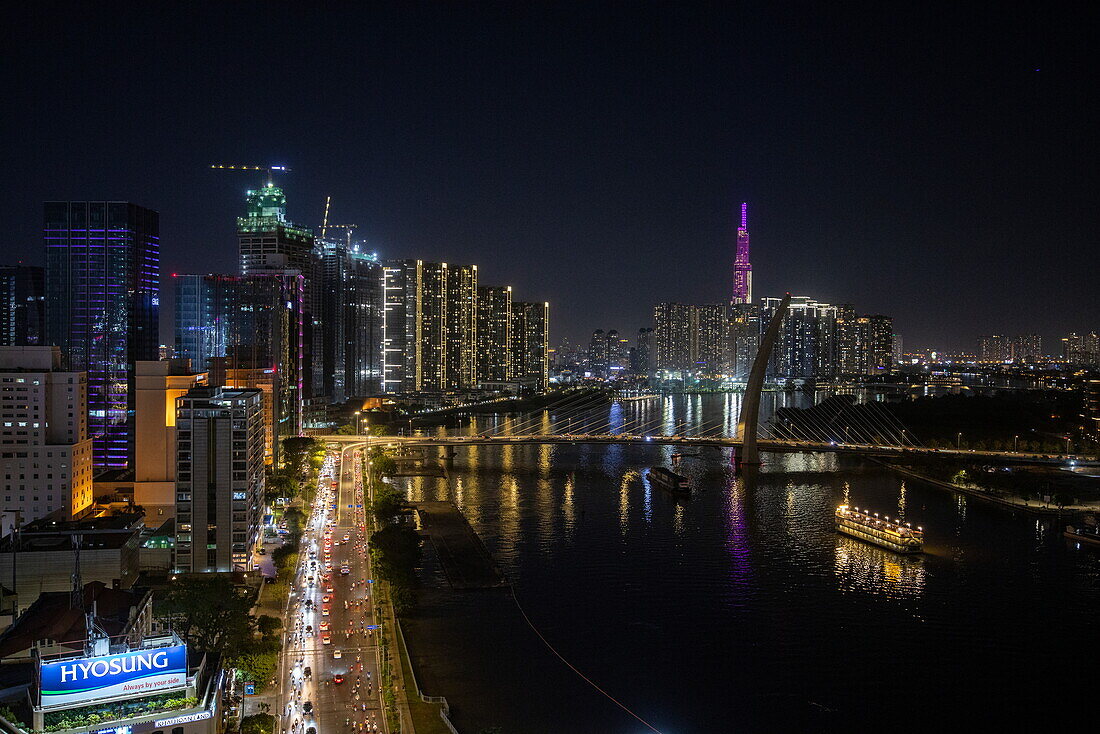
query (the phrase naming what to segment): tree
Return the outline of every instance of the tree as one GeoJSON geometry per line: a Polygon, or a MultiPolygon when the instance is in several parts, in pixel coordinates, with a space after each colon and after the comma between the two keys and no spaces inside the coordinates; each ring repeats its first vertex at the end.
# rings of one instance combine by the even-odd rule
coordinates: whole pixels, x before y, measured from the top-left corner
{"type": "Polygon", "coordinates": [[[397,470],[397,463],[392,457],[384,454],[371,459],[371,468],[374,473],[379,476],[393,476],[397,470]]]}
{"type": "Polygon", "coordinates": [[[275,717],[266,713],[261,713],[255,715],[244,717],[241,721],[241,734],[273,734],[275,727],[275,717]]]}
{"type": "Polygon", "coordinates": [[[257,628],[262,638],[266,640],[278,640],[278,633],[283,625],[281,620],[276,617],[268,615],[260,615],[257,620],[257,628]]]}
{"type": "Polygon", "coordinates": [[[319,452],[323,455],[324,451],[324,443],[307,435],[284,438],[282,445],[284,461],[292,476],[299,476],[306,470],[309,459],[315,454],[319,452]]]}
{"type": "Polygon", "coordinates": [[[267,486],[266,495],[269,502],[277,498],[293,498],[298,492],[299,484],[293,475],[283,470],[272,472],[267,481],[267,486]]]}
{"type": "Polygon", "coordinates": [[[399,514],[404,504],[404,497],[399,490],[387,483],[379,483],[373,495],[371,506],[372,511],[379,522],[387,522],[391,518],[399,514]]]}
{"type": "Polygon", "coordinates": [[[234,586],[228,576],[217,574],[205,574],[178,578],[172,582],[164,599],[163,608],[166,614],[172,617],[175,629],[199,649],[213,653],[236,654],[251,639],[255,620],[250,614],[252,599],[248,590],[234,586]]]}

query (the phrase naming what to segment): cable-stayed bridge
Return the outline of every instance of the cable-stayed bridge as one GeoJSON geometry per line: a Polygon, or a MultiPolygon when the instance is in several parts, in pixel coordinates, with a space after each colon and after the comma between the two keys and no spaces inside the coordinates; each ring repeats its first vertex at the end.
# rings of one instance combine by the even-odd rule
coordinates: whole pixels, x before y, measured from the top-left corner
{"type": "MultiPolygon", "coordinates": [[[[660,395],[644,396],[619,401],[610,399],[606,391],[579,389],[565,393],[556,400],[537,409],[494,419],[490,425],[471,424],[466,430],[430,435],[394,435],[370,437],[372,443],[422,447],[433,446],[445,447],[536,444],[639,444],[744,448],[745,442],[737,432],[738,420],[728,409],[706,418],[676,417],[663,406],[668,398],[660,395]]],[[[762,452],[825,452],[890,457],[921,455],[955,459],[986,458],[1000,462],[1038,464],[1066,464],[1069,456],[1046,453],[972,450],[929,447],[897,420],[887,407],[878,402],[859,402],[835,396],[809,408],[778,407],[770,421],[758,426],[757,447],[762,452]]],[[[366,436],[325,436],[326,440],[361,442],[366,436]]],[[[1098,464],[1078,459],[1078,464],[1098,464]]]]}
{"type": "MultiPolygon", "coordinates": [[[[709,418],[685,416],[682,421],[670,416],[669,411],[624,408],[621,402],[610,403],[604,390],[580,389],[569,391],[534,410],[510,416],[487,427],[472,426],[466,435],[390,436],[377,438],[379,442],[412,446],[459,446],[537,444],[643,444],[732,447],[737,466],[760,465],[759,452],[829,452],[890,457],[920,455],[956,459],[984,458],[1001,462],[1060,464],[1073,460],[1082,465],[1100,465],[1097,461],[1083,461],[1067,455],[925,447],[885,406],[876,402],[859,403],[833,396],[810,408],[778,408],[764,425],[760,425],[760,405],[769,361],[790,301],[790,293],[783,298],[761,339],[736,415],[729,409],[709,418]]],[[[330,436],[332,440],[363,441],[361,437],[330,436]]],[[[630,400],[663,400],[655,395],[630,400]]]]}

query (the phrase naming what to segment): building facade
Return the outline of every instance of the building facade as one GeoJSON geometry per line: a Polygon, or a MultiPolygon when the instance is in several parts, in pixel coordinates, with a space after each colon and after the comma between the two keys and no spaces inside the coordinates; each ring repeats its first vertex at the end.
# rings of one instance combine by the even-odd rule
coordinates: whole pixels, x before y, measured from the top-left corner
{"type": "Polygon", "coordinates": [[[477,306],[478,317],[477,330],[477,357],[479,361],[478,374],[479,381],[501,382],[507,380],[511,357],[511,322],[512,290],[510,286],[504,287],[479,287],[477,306]]]}
{"type": "Polygon", "coordinates": [[[512,334],[510,380],[532,380],[539,391],[545,390],[549,383],[549,302],[522,302],[512,301],[512,334]]]}
{"type": "Polygon", "coordinates": [[[45,344],[45,311],[44,268],[33,266],[17,265],[0,268],[0,346],[32,346],[45,344]]]}
{"type": "Polygon", "coordinates": [[[252,549],[259,538],[264,486],[264,430],[260,390],[240,390],[217,387],[193,388],[178,400],[176,423],[176,570],[181,573],[218,571],[249,570],[252,565],[252,549]]]}
{"type": "Polygon", "coordinates": [[[46,202],[44,229],[46,256],[45,281],[48,344],[59,346],[70,370],[87,372],[89,427],[96,468],[128,468],[133,456],[133,366],[136,361],[158,359],[159,309],[159,214],[130,202],[70,202],[46,202]]]}
{"type": "Polygon", "coordinates": [[[0,474],[3,478],[4,529],[50,515],[65,521],[77,517],[93,504],[93,448],[89,436],[86,404],[88,383],[83,371],[63,371],[60,350],[51,346],[21,347],[0,347],[0,474]]]}

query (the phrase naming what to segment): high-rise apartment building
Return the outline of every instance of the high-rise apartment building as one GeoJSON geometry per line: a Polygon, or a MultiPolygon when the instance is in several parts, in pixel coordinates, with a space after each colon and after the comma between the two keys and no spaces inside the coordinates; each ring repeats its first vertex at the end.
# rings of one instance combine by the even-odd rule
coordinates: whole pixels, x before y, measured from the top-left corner
{"type": "Polygon", "coordinates": [[[1061,340],[1064,361],[1074,364],[1100,366],[1100,334],[1094,331],[1086,334],[1071,333],[1061,340]]]}
{"type": "Polygon", "coordinates": [[[131,463],[134,447],[133,424],[133,366],[136,361],[158,359],[159,303],[159,214],[130,202],[72,202],[46,202],[45,218],[47,343],[58,346],[70,370],[87,372],[89,429],[93,443],[94,461],[97,468],[127,468],[131,463]]]}
{"type": "Polygon", "coordinates": [[[477,333],[477,355],[479,363],[478,371],[479,381],[488,381],[499,382],[507,380],[510,363],[511,343],[511,325],[512,290],[510,286],[502,287],[487,287],[479,286],[477,305],[478,316],[477,333]]]}
{"type": "Polygon", "coordinates": [[[591,374],[595,377],[607,377],[609,366],[609,347],[608,336],[603,329],[596,329],[591,337],[588,354],[588,363],[591,374]]]}
{"type": "MultiPolygon", "coordinates": [[[[837,372],[840,352],[837,328],[838,308],[796,295],[791,301],[772,354],[768,373],[776,379],[793,379],[832,378],[837,372]]],[[[762,328],[766,329],[782,299],[765,297],[762,301],[762,328]]]]}
{"type": "Polygon", "coordinates": [[[45,308],[44,269],[36,266],[15,265],[0,268],[0,346],[32,346],[45,344],[45,308]]]}
{"type": "Polygon", "coordinates": [[[694,370],[706,374],[715,375],[727,372],[727,364],[729,352],[730,316],[730,306],[718,304],[694,306],[695,327],[697,335],[695,341],[695,352],[692,356],[694,370]]]}
{"type": "Polygon", "coordinates": [[[730,310],[730,324],[728,369],[731,376],[738,380],[747,380],[759,347],[762,330],[761,318],[759,304],[733,304],[730,310]]]}
{"type": "Polygon", "coordinates": [[[389,261],[383,266],[385,307],[383,332],[384,390],[390,392],[445,391],[475,388],[479,378],[478,345],[478,279],[476,266],[458,266],[414,260],[389,261]]]}
{"type": "Polygon", "coordinates": [[[446,353],[446,367],[444,375],[444,388],[450,390],[475,388],[478,382],[477,337],[477,326],[478,270],[476,265],[468,266],[452,266],[447,269],[445,331],[446,353]]]}
{"type": "Polygon", "coordinates": [[[691,371],[694,367],[695,356],[698,352],[698,321],[696,308],[690,304],[668,303],[658,303],[654,309],[656,365],[656,370],[667,372],[691,371]]]}
{"type": "Polygon", "coordinates": [[[978,355],[980,360],[985,361],[1006,361],[1009,357],[1009,340],[1007,336],[1001,335],[987,335],[979,337],[978,343],[978,355]]]}
{"type": "Polygon", "coordinates": [[[747,203],[741,203],[740,224],[737,230],[737,236],[734,272],[734,282],[732,304],[747,304],[752,302],[752,269],[750,259],[750,239],[747,224],[747,203]]]}
{"type": "MultiPolygon", "coordinates": [[[[92,443],[87,434],[87,377],[83,371],[63,371],[60,349],[53,346],[2,346],[0,350],[0,475],[3,479],[4,512],[18,513],[20,523],[51,515],[66,521],[78,516],[93,503],[92,463],[92,443]]],[[[9,527],[14,518],[5,518],[4,526],[9,527]]]]}
{"type": "Polygon", "coordinates": [[[252,566],[252,549],[259,538],[262,502],[264,494],[264,432],[260,391],[216,387],[196,387],[178,399],[176,421],[176,511],[175,568],[180,573],[247,570],[252,566]]]}
{"type": "Polygon", "coordinates": [[[980,360],[992,362],[1003,362],[1011,360],[1017,363],[1042,356],[1042,345],[1041,336],[1032,334],[1014,336],[998,335],[989,335],[978,337],[978,355],[980,360]]]}
{"type": "Polygon", "coordinates": [[[312,325],[312,395],[327,397],[330,402],[341,403],[346,400],[347,365],[346,360],[346,310],[349,293],[347,287],[351,266],[347,245],[342,242],[318,240],[314,252],[315,263],[309,283],[312,325]]]}
{"type": "Polygon", "coordinates": [[[549,382],[549,303],[525,302],[512,301],[512,316],[511,335],[512,341],[510,379],[535,380],[537,389],[541,391],[547,389],[549,382]]]}
{"type": "Polygon", "coordinates": [[[654,328],[644,327],[638,330],[635,346],[632,353],[631,370],[636,376],[643,377],[648,375],[653,371],[652,364],[654,345],[654,328]]]}

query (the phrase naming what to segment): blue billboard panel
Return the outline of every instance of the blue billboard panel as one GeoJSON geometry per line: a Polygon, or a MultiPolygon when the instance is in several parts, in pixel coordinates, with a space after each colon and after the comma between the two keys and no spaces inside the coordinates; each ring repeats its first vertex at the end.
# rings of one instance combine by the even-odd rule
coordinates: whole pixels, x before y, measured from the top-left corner
{"type": "Polygon", "coordinates": [[[120,696],[142,696],[186,688],[187,666],[186,645],[173,646],[132,651],[114,655],[86,658],[76,658],[55,662],[43,662],[40,667],[41,706],[46,707],[75,704],[120,696]]]}

